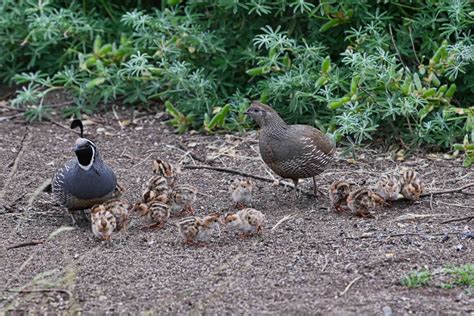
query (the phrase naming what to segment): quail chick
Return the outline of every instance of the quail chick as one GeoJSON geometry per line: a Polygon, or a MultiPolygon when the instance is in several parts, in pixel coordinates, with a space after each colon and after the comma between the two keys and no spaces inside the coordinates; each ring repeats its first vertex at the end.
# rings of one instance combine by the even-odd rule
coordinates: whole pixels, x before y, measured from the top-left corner
{"type": "Polygon", "coordinates": [[[231,192],[231,197],[237,208],[242,208],[246,206],[246,205],[250,205],[252,199],[253,183],[250,179],[244,180],[239,179],[235,179],[229,188],[230,194],[231,192]]]}
{"type": "Polygon", "coordinates": [[[335,210],[335,211],[340,212],[347,210],[348,206],[347,203],[347,199],[351,191],[351,184],[345,181],[339,180],[333,182],[329,188],[329,195],[331,203],[335,210]]]}
{"type": "Polygon", "coordinates": [[[383,198],[369,189],[365,188],[360,188],[350,193],[347,199],[347,203],[349,208],[353,214],[362,217],[373,217],[371,212],[384,204],[383,198]]]}
{"type": "Polygon", "coordinates": [[[379,195],[386,201],[392,201],[397,200],[400,194],[401,190],[401,184],[399,179],[392,175],[385,174],[381,178],[376,184],[375,192],[379,195]]]}
{"type": "Polygon", "coordinates": [[[408,169],[401,171],[401,193],[403,197],[409,200],[414,201],[419,200],[424,190],[424,186],[416,171],[408,169]]]}
{"type": "Polygon", "coordinates": [[[160,175],[155,175],[148,181],[147,186],[145,190],[142,195],[142,200],[146,203],[152,200],[156,200],[158,199],[164,203],[168,202],[170,192],[170,188],[166,179],[166,178],[160,175]]]}
{"type": "Polygon", "coordinates": [[[196,199],[197,191],[195,187],[188,185],[176,185],[171,192],[170,196],[171,204],[171,211],[178,216],[194,214],[194,210],[192,206],[196,199]]]}
{"type": "Polygon", "coordinates": [[[165,203],[163,203],[157,200],[157,201],[152,200],[147,203],[139,203],[134,206],[134,210],[139,212],[142,217],[146,217],[151,224],[147,225],[146,228],[159,229],[163,229],[165,226],[170,216],[170,207],[165,203]]]}
{"type": "Polygon", "coordinates": [[[53,195],[58,202],[68,210],[74,224],[76,224],[76,220],[74,215],[74,211],[87,209],[95,205],[120,196],[120,190],[117,189],[117,180],[114,171],[102,160],[97,147],[95,143],[88,139],[83,137],[83,126],[81,120],[74,120],[71,124],[71,128],[80,127],[81,133],[81,137],[76,140],[74,150],[76,157],[57,169],[52,180],[52,191],[53,195]]]}
{"type": "Polygon", "coordinates": [[[224,223],[230,228],[236,230],[241,233],[241,237],[249,236],[255,234],[262,234],[262,226],[265,218],[263,213],[259,211],[252,208],[246,208],[241,210],[236,213],[230,214],[226,214],[224,219],[224,223]]]}
{"type": "Polygon", "coordinates": [[[129,218],[128,211],[128,203],[118,199],[113,199],[97,205],[93,206],[91,210],[91,222],[93,234],[98,238],[104,240],[110,240],[113,232],[124,230],[127,230],[129,218]]]}
{"type": "Polygon", "coordinates": [[[275,173],[282,177],[293,180],[295,189],[294,197],[296,197],[298,181],[301,178],[313,178],[314,192],[316,195],[317,189],[315,176],[323,172],[332,159],[335,149],[335,143],[326,135],[319,130],[310,126],[304,125],[287,125],[274,109],[267,105],[254,101],[246,112],[260,127],[259,143],[260,153],[263,160],[275,173]]]}
{"type": "Polygon", "coordinates": [[[176,167],[166,161],[159,159],[157,159],[153,161],[153,172],[157,174],[158,175],[162,176],[166,179],[169,186],[169,187],[173,187],[175,184],[178,176],[180,172],[179,168],[176,167]]]}
{"type": "Polygon", "coordinates": [[[216,231],[220,232],[219,229],[219,214],[215,213],[207,215],[203,218],[197,217],[188,217],[181,220],[176,223],[178,229],[184,240],[184,243],[189,244],[201,245],[209,240],[213,233],[216,231]]]}

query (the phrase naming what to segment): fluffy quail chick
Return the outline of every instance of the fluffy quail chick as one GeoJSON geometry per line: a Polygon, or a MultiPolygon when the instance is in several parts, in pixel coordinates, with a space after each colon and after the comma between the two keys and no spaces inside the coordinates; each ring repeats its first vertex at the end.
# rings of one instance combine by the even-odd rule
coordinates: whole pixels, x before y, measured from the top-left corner
{"type": "Polygon", "coordinates": [[[181,220],[176,223],[178,229],[184,240],[184,244],[189,244],[202,245],[209,240],[213,233],[217,230],[220,234],[219,227],[219,214],[215,213],[207,216],[203,218],[195,217],[188,217],[181,220]]]}
{"type": "Polygon", "coordinates": [[[340,180],[338,181],[334,181],[329,188],[329,195],[331,203],[335,210],[335,211],[340,212],[348,209],[347,203],[347,199],[351,191],[351,184],[345,181],[340,180]]]}
{"type": "Polygon", "coordinates": [[[365,188],[360,188],[350,193],[347,199],[347,203],[349,208],[353,214],[362,217],[373,217],[371,212],[384,204],[384,199],[380,196],[369,189],[365,188]]]}
{"type": "Polygon", "coordinates": [[[402,182],[401,193],[405,199],[413,201],[419,200],[424,189],[424,186],[420,179],[418,175],[414,170],[409,169],[401,172],[401,184],[402,182]]]}
{"type": "Polygon", "coordinates": [[[393,201],[398,199],[401,189],[401,184],[399,180],[395,176],[391,175],[383,175],[380,180],[376,183],[376,187],[375,192],[379,195],[386,201],[393,201]]]}
{"type": "Polygon", "coordinates": [[[230,228],[236,230],[241,233],[241,236],[244,237],[256,234],[262,234],[262,226],[265,218],[263,213],[259,211],[252,208],[246,208],[235,213],[233,214],[227,214],[224,219],[224,223],[230,228]]]}
{"type": "Polygon", "coordinates": [[[246,205],[250,205],[252,199],[253,183],[251,180],[247,179],[248,180],[235,179],[229,188],[230,194],[231,192],[231,197],[237,208],[242,208],[246,206],[246,205]]]}
{"type": "Polygon", "coordinates": [[[192,206],[196,199],[197,191],[195,187],[188,185],[178,185],[174,187],[170,195],[171,205],[171,211],[178,216],[189,215],[194,214],[194,210],[192,206]]]}
{"type": "Polygon", "coordinates": [[[167,181],[164,177],[159,175],[155,175],[148,181],[146,189],[142,192],[142,203],[148,203],[152,201],[159,201],[163,203],[168,203],[169,199],[170,191],[167,181]]]}
{"type": "Polygon", "coordinates": [[[180,172],[179,168],[176,167],[166,161],[159,159],[157,159],[153,161],[153,172],[157,174],[158,175],[162,176],[167,180],[169,187],[173,187],[176,183],[177,178],[180,172]]]}
{"type": "Polygon", "coordinates": [[[145,226],[146,228],[159,229],[163,229],[170,216],[170,207],[166,204],[159,201],[153,201],[153,200],[148,203],[142,203],[134,205],[134,210],[138,211],[142,217],[146,217],[151,224],[145,226]]]}
{"type": "Polygon", "coordinates": [[[129,217],[128,214],[128,204],[122,200],[114,199],[115,200],[110,200],[104,203],[93,206],[91,210],[92,233],[98,238],[104,240],[110,240],[113,232],[123,230],[127,231],[129,217]]]}

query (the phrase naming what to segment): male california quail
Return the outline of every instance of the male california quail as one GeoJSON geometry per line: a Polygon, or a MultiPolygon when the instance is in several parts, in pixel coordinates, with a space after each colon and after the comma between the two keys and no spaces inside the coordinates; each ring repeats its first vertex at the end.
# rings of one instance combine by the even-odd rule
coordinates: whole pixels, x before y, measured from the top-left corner
{"type": "Polygon", "coordinates": [[[81,133],[81,137],[76,140],[74,150],[76,158],[70,160],[56,171],[53,177],[52,184],[52,192],[57,201],[63,206],[67,208],[75,225],[76,223],[72,210],[83,210],[104,202],[110,199],[118,196],[116,190],[117,184],[116,177],[112,169],[104,163],[100,156],[96,145],[88,139],[83,137],[83,126],[81,120],[74,120],[71,124],[71,128],[80,127],[81,133]]]}
{"type": "Polygon", "coordinates": [[[261,128],[259,139],[260,152],[263,160],[275,173],[284,178],[288,178],[294,181],[296,195],[296,189],[299,179],[313,177],[314,193],[316,194],[317,190],[315,176],[323,172],[335,151],[335,146],[334,142],[319,130],[310,126],[304,125],[290,125],[286,124],[276,111],[269,106],[256,101],[255,100],[246,112],[261,128]]]}

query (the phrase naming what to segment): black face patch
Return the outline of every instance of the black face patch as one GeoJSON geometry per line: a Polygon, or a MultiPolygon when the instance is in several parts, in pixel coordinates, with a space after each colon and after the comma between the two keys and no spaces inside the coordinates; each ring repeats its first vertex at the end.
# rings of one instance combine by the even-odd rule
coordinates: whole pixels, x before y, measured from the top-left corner
{"type": "Polygon", "coordinates": [[[86,145],[86,146],[78,148],[75,151],[79,164],[83,166],[87,166],[91,163],[93,156],[94,152],[92,146],[90,145],[86,145]]]}

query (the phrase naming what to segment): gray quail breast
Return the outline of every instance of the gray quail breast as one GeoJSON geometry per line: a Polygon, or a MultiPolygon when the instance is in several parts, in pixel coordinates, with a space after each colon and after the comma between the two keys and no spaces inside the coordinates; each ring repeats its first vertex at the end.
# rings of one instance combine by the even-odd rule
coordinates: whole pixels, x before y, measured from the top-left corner
{"type": "Polygon", "coordinates": [[[117,180],[114,171],[106,164],[102,160],[96,145],[88,139],[83,137],[83,127],[79,120],[74,120],[70,127],[81,126],[81,137],[76,140],[74,151],[77,157],[70,160],[61,167],[57,169],[53,177],[52,184],[52,193],[55,198],[60,204],[68,209],[74,223],[76,222],[72,211],[77,210],[83,210],[104,202],[118,196],[117,189],[117,180]]]}
{"type": "Polygon", "coordinates": [[[293,180],[295,187],[295,193],[299,178],[313,178],[314,188],[314,192],[317,192],[315,176],[323,172],[332,159],[335,149],[335,145],[333,141],[319,130],[310,126],[304,125],[289,125],[280,117],[276,111],[269,106],[256,101],[255,100],[246,112],[260,127],[259,143],[260,151],[263,160],[275,173],[284,178],[293,180]]]}

